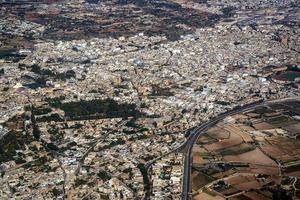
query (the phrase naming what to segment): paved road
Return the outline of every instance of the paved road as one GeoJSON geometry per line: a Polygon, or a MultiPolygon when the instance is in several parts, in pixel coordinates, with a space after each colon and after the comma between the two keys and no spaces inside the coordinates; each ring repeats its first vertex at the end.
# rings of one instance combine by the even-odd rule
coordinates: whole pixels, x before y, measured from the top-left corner
{"type": "Polygon", "coordinates": [[[258,107],[271,105],[272,104],[282,103],[292,101],[300,101],[300,97],[290,97],[292,98],[287,98],[283,99],[267,101],[263,102],[259,102],[243,106],[224,113],[214,118],[203,124],[190,133],[192,134],[190,135],[185,143],[187,149],[185,154],[184,167],[183,181],[182,188],[182,199],[184,200],[188,200],[192,199],[191,193],[190,180],[191,172],[192,156],[192,148],[194,144],[202,134],[204,134],[208,128],[216,124],[227,117],[233,115],[254,109],[258,107]]]}
{"type": "Polygon", "coordinates": [[[150,161],[145,164],[144,167],[146,171],[147,181],[146,181],[144,177],[144,188],[148,188],[147,192],[146,190],[144,195],[143,200],[147,200],[151,198],[149,195],[150,194],[152,189],[151,188],[151,184],[150,169],[153,164],[158,160],[162,159],[162,158],[167,156],[173,153],[179,152],[183,152],[186,148],[188,140],[189,142],[189,137],[185,142],[176,147],[172,150],[150,161]]]}

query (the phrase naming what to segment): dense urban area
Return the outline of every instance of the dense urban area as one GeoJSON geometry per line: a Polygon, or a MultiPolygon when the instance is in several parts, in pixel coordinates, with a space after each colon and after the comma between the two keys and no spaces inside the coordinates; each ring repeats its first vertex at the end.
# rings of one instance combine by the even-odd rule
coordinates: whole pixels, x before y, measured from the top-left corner
{"type": "Polygon", "coordinates": [[[193,199],[200,200],[245,199],[249,200],[300,199],[300,164],[299,159],[300,109],[300,0],[67,0],[0,0],[0,199],[156,199],[193,199]],[[235,113],[235,111],[248,105],[254,109],[235,113]],[[284,100],[279,103],[263,104],[273,100],[284,100]]]}

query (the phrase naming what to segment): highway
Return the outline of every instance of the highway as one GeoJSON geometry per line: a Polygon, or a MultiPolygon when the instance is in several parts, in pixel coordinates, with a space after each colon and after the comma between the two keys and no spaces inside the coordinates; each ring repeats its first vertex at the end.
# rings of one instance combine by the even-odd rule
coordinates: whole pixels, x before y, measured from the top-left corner
{"type": "Polygon", "coordinates": [[[271,105],[272,104],[283,103],[291,101],[300,101],[300,97],[292,97],[288,98],[276,100],[272,100],[263,102],[258,102],[233,109],[233,110],[226,112],[206,122],[198,127],[193,131],[192,131],[184,145],[186,145],[185,157],[184,164],[184,170],[182,188],[182,200],[188,200],[192,199],[192,196],[190,184],[191,169],[192,159],[192,148],[194,144],[202,134],[204,134],[207,130],[209,128],[229,116],[237,114],[254,109],[258,107],[271,105]]]}

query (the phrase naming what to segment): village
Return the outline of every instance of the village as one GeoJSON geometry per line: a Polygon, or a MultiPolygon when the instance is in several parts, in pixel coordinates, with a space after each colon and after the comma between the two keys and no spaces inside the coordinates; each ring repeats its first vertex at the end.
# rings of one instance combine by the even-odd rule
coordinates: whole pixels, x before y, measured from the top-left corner
{"type": "Polygon", "coordinates": [[[236,107],[267,100],[298,96],[300,91],[299,30],[297,23],[299,7],[294,6],[294,1],[249,2],[231,1],[218,3],[211,1],[185,3],[181,1],[91,1],[74,0],[64,1],[8,4],[5,0],[0,3],[0,196],[4,199],[134,199],[138,198],[165,199],[181,199],[185,155],[180,152],[168,154],[186,141],[187,133],[208,120],[236,107]]]}

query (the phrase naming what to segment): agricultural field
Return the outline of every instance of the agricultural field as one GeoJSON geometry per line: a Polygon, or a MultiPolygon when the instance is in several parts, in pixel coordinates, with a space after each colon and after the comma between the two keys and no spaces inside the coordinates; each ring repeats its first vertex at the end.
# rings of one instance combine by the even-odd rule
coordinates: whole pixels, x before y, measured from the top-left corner
{"type": "Polygon", "coordinates": [[[300,174],[300,123],[296,104],[276,104],[269,107],[259,107],[241,114],[231,116],[208,129],[205,134],[201,135],[193,148],[192,183],[193,199],[210,199],[214,200],[229,199],[265,200],[272,199],[296,199],[300,198],[299,192],[300,174]]]}

